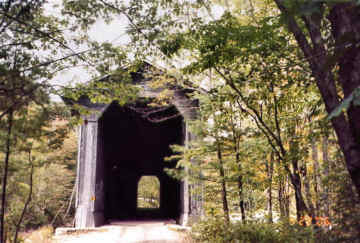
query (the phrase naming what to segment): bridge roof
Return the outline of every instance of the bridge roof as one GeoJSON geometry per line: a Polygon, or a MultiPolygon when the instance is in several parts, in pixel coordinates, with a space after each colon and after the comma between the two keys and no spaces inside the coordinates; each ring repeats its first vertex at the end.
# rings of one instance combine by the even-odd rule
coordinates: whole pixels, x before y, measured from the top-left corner
{"type": "MultiPolygon", "coordinates": [[[[170,75],[165,71],[158,68],[146,62],[142,63],[144,64],[139,65],[138,70],[130,72],[131,82],[140,89],[138,96],[139,100],[147,98],[153,99],[159,96],[165,89],[173,92],[170,98],[170,104],[175,106],[185,119],[193,119],[196,115],[197,101],[190,99],[188,94],[192,93],[193,90],[181,88],[177,83],[179,81],[174,77],[170,75]],[[157,78],[161,78],[165,77],[172,80],[172,82],[166,83],[166,87],[155,88],[150,85],[151,81],[157,78]]],[[[91,115],[87,115],[87,120],[99,120],[103,115],[115,101],[108,103],[93,103],[87,95],[82,95],[76,100],[63,97],[64,102],[68,105],[72,105],[77,104],[82,106],[91,111],[91,115]]],[[[107,75],[91,82],[124,82],[120,78],[115,75],[107,75]]]]}

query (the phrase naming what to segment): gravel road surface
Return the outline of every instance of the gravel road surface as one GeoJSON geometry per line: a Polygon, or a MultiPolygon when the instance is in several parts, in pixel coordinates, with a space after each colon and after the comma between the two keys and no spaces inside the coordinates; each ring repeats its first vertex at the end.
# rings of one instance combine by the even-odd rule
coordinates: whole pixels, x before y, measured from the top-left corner
{"type": "Polygon", "coordinates": [[[122,221],[120,222],[113,222],[109,225],[107,225],[97,228],[78,231],[67,231],[67,233],[59,233],[58,230],[54,238],[54,243],[184,243],[189,242],[184,239],[184,234],[178,232],[172,229],[170,222],[158,221],[122,221]]]}

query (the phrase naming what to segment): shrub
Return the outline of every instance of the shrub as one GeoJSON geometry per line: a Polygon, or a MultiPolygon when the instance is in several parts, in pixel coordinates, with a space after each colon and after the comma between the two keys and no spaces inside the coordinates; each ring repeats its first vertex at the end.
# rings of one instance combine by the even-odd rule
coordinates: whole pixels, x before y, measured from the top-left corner
{"type": "Polygon", "coordinates": [[[284,222],[273,224],[250,222],[248,224],[236,223],[227,225],[221,217],[215,217],[213,218],[209,218],[195,225],[192,230],[192,237],[196,242],[227,243],[289,243],[287,242],[296,243],[311,243],[315,242],[314,234],[312,228],[313,227],[304,227],[296,224],[294,225],[284,222]]]}

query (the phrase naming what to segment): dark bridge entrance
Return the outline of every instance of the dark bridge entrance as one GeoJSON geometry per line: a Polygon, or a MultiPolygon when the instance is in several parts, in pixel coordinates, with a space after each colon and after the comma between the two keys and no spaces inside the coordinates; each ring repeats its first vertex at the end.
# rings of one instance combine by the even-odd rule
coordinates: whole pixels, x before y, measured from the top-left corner
{"type": "Polygon", "coordinates": [[[184,140],[184,128],[182,115],[170,119],[166,118],[172,116],[177,113],[176,107],[150,109],[146,112],[153,115],[147,117],[145,112],[138,112],[135,110],[144,111],[145,108],[137,106],[132,109],[125,107],[121,107],[115,103],[106,110],[99,121],[99,132],[103,147],[100,160],[104,162],[104,213],[105,219],[141,219],[148,218],[152,219],[161,218],[166,218],[179,219],[181,211],[181,182],[170,177],[164,172],[164,168],[172,168],[176,166],[176,162],[168,162],[164,161],[164,157],[171,155],[172,152],[168,145],[175,144],[182,144],[184,140]],[[159,179],[160,185],[160,209],[145,210],[137,208],[138,188],[139,179],[143,176],[155,176],[159,179]]]}

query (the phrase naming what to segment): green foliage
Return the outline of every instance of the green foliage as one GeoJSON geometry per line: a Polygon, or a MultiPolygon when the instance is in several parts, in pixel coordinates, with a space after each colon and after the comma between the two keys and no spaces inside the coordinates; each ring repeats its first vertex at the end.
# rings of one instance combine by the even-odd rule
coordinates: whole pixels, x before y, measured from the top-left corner
{"type": "MultiPolygon", "coordinates": [[[[1,2],[0,9],[1,21],[0,28],[0,119],[11,109],[16,110],[32,101],[40,103],[47,103],[44,99],[48,99],[49,94],[61,95],[71,98],[87,95],[95,102],[106,102],[111,98],[119,100],[119,103],[124,103],[128,100],[133,100],[138,90],[124,81],[123,69],[127,68],[127,55],[123,48],[114,46],[110,43],[99,43],[90,39],[88,33],[90,25],[94,23],[96,18],[109,12],[104,9],[100,11],[105,5],[90,1],[62,1],[55,3],[41,0],[31,1],[16,1],[6,0],[1,2]],[[86,88],[82,85],[75,86],[67,85],[56,85],[52,83],[54,78],[64,81],[62,76],[58,75],[61,71],[70,69],[82,65],[93,76],[93,80],[98,80],[108,75],[121,76],[122,82],[116,84],[109,82],[98,83],[86,88]],[[85,18],[87,11],[91,11],[92,18],[85,18]],[[51,9],[50,14],[46,11],[51,9]]],[[[84,82],[85,80],[75,80],[84,82]]]]}
{"type": "Polygon", "coordinates": [[[210,218],[199,223],[193,226],[192,233],[192,238],[197,241],[202,242],[232,242],[228,240],[232,239],[231,238],[230,234],[231,230],[228,226],[224,224],[224,219],[222,218],[217,217],[213,218],[210,218]]]}
{"type": "MultiPolygon", "coordinates": [[[[65,223],[70,219],[66,218],[63,218],[68,205],[69,198],[73,187],[74,173],[66,169],[64,165],[54,164],[49,165],[45,165],[35,170],[32,199],[25,216],[23,220],[22,229],[32,229],[52,223],[57,213],[61,214],[55,220],[53,226],[63,225],[65,223]]],[[[29,185],[21,181],[26,181],[28,178],[24,175],[15,175],[10,178],[10,183],[13,185],[8,189],[11,196],[8,201],[9,202],[8,213],[6,219],[9,225],[10,233],[17,222],[21,213],[22,212],[25,200],[29,192],[29,185]]]]}
{"type": "Polygon", "coordinates": [[[360,226],[360,200],[346,170],[345,171],[346,166],[341,154],[338,152],[334,155],[334,159],[329,166],[334,168],[332,169],[328,177],[325,177],[323,182],[331,191],[331,199],[335,203],[330,205],[330,209],[333,213],[331,219],[332,227],[330,231],[326,233],[327,238],[333,240],[329,242],[359,242],[359,232],[358,230],[360,226]],[[337,166],[333,166],[335,162],[337,166]]]}
{"type": "Polygon", "coordinates": [[[305,242],[310,243],[316,242],[311,227],[304,227],[297,224],[293,225],[286,223],[270,224],[251,222],[246,224],[238,223],[228,225],[224,224],[222,218],[209,218],[194,226],[192,230],[192,237],[198,242],[207,242],[226,243],[230,242],[249,243],[289,243],[287,242],[301,243],[305,242]]]}
{"type": "MultiPolygon", "coordinates": [[[[71,169],[75,168],[76,146],[76,141],[74,137],[68,138],[70,127],[65,119],[68,114],[63,106],[56,104],[43,104],[40,106],[33,103],[31,105],[21,108],[14,113],[14,124],[11,136],[11,148],[7,194],[7,206],[5,212],[5,218],[7,233],[8,237],[12,237],[16,226],[19,224],[20,216],[23,212],[25,204],[29,196],[32,196],[30,202],[27,206],[22,222],[20,222],[20,230],[35,228],[46,224],[61,225],[67,223],[73,211],[65,217],[70,195],[72,191],[74,183],[74,173],[71,169]],[[30,178],[32,171],[32,167],[34,168],[32,184],[30,178]],[[32,188],[32,193],[30,194],[30,188],[32,188]]],[[[1,150],[0,158],[3,162],[4,158],[6,135],[6,125],[7,121],[4,119],[0,121],[0,152],[1,150]]],[[[4,171],[3,163],[0,167],[4,171]]]]}

